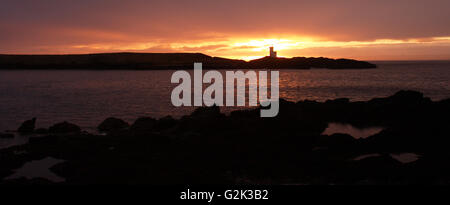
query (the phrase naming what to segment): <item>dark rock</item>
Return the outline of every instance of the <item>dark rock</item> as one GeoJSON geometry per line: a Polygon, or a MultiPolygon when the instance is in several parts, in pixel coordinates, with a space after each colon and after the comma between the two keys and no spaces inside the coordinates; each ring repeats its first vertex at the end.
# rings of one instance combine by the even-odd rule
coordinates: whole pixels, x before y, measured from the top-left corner
{"type": "Polygon", "coordinates": [[[385,184],[450,184],[450,162],[448,121],[450,100],[426,103],[426,98],[417,93],[407,91],[398,93],[394,96],[373,101],[349,102],[345,99],[332,100],[327,102],[301,101],[294,103],[280,99],[280,115],[273,118],[259,118],[259,108],[235,111],[228,116],[222,115],[217,107],[206,107],[197,109],[194,113],[178,120],[168,116],[158,120],[151,118],[138,118],[131,127],[108,135],[92,135],[80,133],[75,135],[48,135],[30,138],[29,144],[0,150],[0,178],[11,175],[11,170],[16,169],[28,161],[50,156],[68,160],[51,168],[54,173],[65,177],[68,184],[117,183],[167,184],[234,184],[238,183],[259,184],[385,184]],[[356,139],[346,134],[321,135],[330,122],[349,123],[357,122],[360,127],[382,126],[384,130],[365,139],[356,139]],[[392,153],[417,153],[422,157],[414,162],[404,164],[394,159],[392,153]]]}
{"type": "Polygon", "coordinates": [[[388,98],[398,103],[407,103],[422,102],[424,99],[423,94],[419,92],[415,91],[407,90],[401,90],[390,97],[388,98]]]}
{"type": "Polygon", "coordinates": [[[14,138],[14,135],[13,134],[5,133],[0,133],[0,138],[14,138]]]}
{"type": "Polygon", "coordinates": [[[347,98],[337,98],[339,99],[330,100],[326,100],[326,103],[335,104],[344,104],[349,103],[349,99],[347,98]]]}
{"type": "Polygon", "coordinates": [[[24,177],[21,177],[21,178],[5,180],[1,182],[0,181],[0,185],[15,185],[13,186],[22,185],[50,185],[54,184],[54,183],[44,178],[36,178],[28,179],[24,177]]]}
{"type": "Polygon", "coordinates": [[[336,146],[343,147],[351,145],[354,145],[357,141],[355,138],[350,135],[346,134],[338,133],[336,133],[329,136],[325,135],[322,135],[317,138],[317,143],[322,146],[336,146]]]}
{"type": "Polygon", "coordinates": [[[106,119],[97,127],[100,132],[108,132],[121,130],[125,129],[129,127],[129,124],[121,119],[111,117],[106,119]]]}
{"type": "Polygon", "coordinates": [[[139,118],[131,125],[130,130],[135,131],[150,131],[153,129],[157,122],[157,120],[153,118],[149,117],[142,117],[140,118],[139,118]]]}
{"type": "Polygon", "coordinates": [[[49,145],[48,144],[56,142],[58,138],[58,136],[54,135],[46,135],[48,136],[36,137],[30,137],[29,140],[29,144],[45,144],[49,145]]]}
{"type": "Polygon", "coordinates": [[[18,129],[17,131],[22,134],[31,133],[34,131],[35,127],[36,118],[32,118],[31,120],[28,120],[22,123],[22,124],[18,129]]]}
{"type": "Polygon", "coordinates": [[[220,108],[218,106],[214,105],[215,106],[207,107],[200,107],[195,110],[194,111],[190,116],[190,117],[195,118],[213,118],[222,116],[224,115],[220,112],[220,108]]]}
{"type": "Polygon", "coordinates": [[[161,130],[167,129],[172,127],[176,125],[177,121],[178,120],[176,120],[170,116],[166,116],[166,117],[161,118],[157,121],[156,125],[156,129],[161,130]]]}
{"type": "Polygon", "coordinates": [[[34,133],[39,134],[47,134],[48,133],[48,129],[44,128],[39,128],[35,130],[34,133]]]}
{"type": "Polygon", "coordinates": [[[405,90],[401,90],[396,93],[392,96],[390,96],[386,98],[375,98],[369,101],[371,103],[378,104],[382,105],[388,103],[388,104],[407,105],[415,104],[428,103],[432,101],[428,98],[425,98],[422,93],[421,93],[417,91],[405,90]]]}
{"type": "Polygon", "coordinates": [[[61,123],[58,123],[54,125],[49,128],[49,133],[62,133],[60,134],[67,133],[79,133],[81,130],[82,129],[78,126],[74,124],[69,123],[65,121],[61,123]]]}

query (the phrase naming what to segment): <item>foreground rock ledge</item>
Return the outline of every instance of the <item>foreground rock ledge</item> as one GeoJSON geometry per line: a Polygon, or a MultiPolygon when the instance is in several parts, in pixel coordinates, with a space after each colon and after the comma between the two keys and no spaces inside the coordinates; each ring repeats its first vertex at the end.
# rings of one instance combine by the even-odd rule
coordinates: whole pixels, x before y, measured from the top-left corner
{"type": "MultiPolygon", "coordinates": [[[[218,107],[200,108],[190,115],[177,119],[169,117],[158,119],[148,117],[138,119],[130,127],[110,132],[106,135],[95,135],[84,132],[68,134],[52,134],[30,140],[29,144],[8,148],[0,151],[0,179],[8,176],[16,169],[28,161],[52,157],[66,161],[50,168],[52,172],[66,179],[65,184],[108,184],[112,183],[141,184],[450,184],[450,134],[448,128],[450,112],[450,99],[435,102],[414,91],[401,91],[387,98],[378,98],[363,102],[351,102],[345,99],[331,100],[324,102],[306,101],[292,102],[281,100],[279,116],[272,118],[260,118],[258,109],[235,111],[228,116],[221,113],[218,107]],[[379,126],[386,129],[365,139],[356,139],[349,135],[337,134],[327,136],[321,134],[330,122],[347,123],[357,127],[379,126]],[[408,163],[403,163],[391,157],[403,153],[413,153],[420,157],[416,160],[408,163]]],[[[41,180],[16,179],[0,182],[6,184],[48,183],[41,180]]]]}

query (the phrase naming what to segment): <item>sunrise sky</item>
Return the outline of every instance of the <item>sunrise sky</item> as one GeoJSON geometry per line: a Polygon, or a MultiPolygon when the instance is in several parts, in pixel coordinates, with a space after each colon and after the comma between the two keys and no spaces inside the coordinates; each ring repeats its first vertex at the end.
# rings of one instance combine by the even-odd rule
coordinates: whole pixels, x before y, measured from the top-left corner
{"type": "Polygon", "coordinates": [[[0,4],[0,54],[55,54],[111,52],[199,52],[214,56],[243,59],[251,59],[267,55],[269,46],[273,45],[280,56],[322,56],[336,58],[352,58],[366,60],[411,60],[450,59],[450,0],[388,0],[305,1],[267,0],[229,0],[225,1],[203,0],[150,0],[122,0],[2,0],[0,4]]]}

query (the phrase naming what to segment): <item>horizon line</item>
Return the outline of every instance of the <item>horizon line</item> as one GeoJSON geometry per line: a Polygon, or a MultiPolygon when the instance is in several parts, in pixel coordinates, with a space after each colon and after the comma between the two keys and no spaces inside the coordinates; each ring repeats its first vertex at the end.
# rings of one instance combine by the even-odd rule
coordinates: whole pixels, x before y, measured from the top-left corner
{"type": "MultiPolygon", "coordinates": [[[[0,55],[14,55],[21,56],[19,55],[28,56],[39,56],[39,55],[43,56],[47,55],[49,56],[51,55],[56,56],[61,55],[59,56],[66,55],[85,55],[108,54],[162,54],[200,54],[212,57],[224,58],[228,59],[237,60],[250,61],[255,59],[234,58],[209,55],[201,52],[142,52],[128,51],[124,51],[122,52],[109,52],[87,53],[49,53],[43,54],[21,53],[0,53],[0,55]]],[[[345,59],[349,59],[367,61],[450,61],[450,57],[449,59],[362,59],[342,57],[336,58],[321,56],[280,56],[277,58],[292,58],[296,57],[315,58],[320,58],[345,59]]],[[[258,56],[260,58],[267,57],[269,56],[258,56]]],[[[259,58],[254,58],[257,59],[259,58]]]]}

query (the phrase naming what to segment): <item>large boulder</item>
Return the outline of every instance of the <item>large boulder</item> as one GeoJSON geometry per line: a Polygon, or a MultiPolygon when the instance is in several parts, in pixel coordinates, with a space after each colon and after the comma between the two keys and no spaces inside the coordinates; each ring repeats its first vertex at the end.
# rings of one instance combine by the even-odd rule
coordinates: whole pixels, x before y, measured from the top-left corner
{"type": "Polygon", "coordinates": [[[61,134],[68,133],[77,133],[81,131],[81,128],[78,126],[74,124],[65,121],[61,123],[58,123],[50,127],[48,131],[50,133],[57,133],[61,134]]]}
{"type": "Polygon", "coordinates": [[[34,133],[39,134],[47,134],[48,133],[48,129],[46,128],[39,128],[35,129],[34,133]]]}
{"type": "Polygon", "coordinates": [[[392,96],[389,97],[389,99],[397,103],[406,103],[404,104],[413,103],[420,103],[424,101],[425,100],[423,95],[424,94],[417,91],[407,90],[400,90],[392,96]]]}
{"type": "Polygon", "coordinates": [[[101,132],[108,132],[121,130],[125,129],[129,127],[129,124],[126,122],[120,119],[112,117],[106,119],[96,128],[101,132]]]}
{"type": "Polygon", "coordinates": [[[400,90],[393,95],[385,98],[375,98],[369,101],[369,103],[376,104],[380,104],[382,105],[387,104],[391,104],[403,106],[408,105],[413,105],[425,103],[430,103],[431,99],[423,96],[423,93],[417,91],[407,90],[400,90]]]}
{"type": "Polygon", "coordinates": [[[159,119],[156,124],[155,127],[155,129],[160,130],[162,130],[170,128],[176,125],[177,122],[178,121],[169,115],[159,119]]]}
{"type": "Polygon", "coordinates": [[[218,106],[214,105],[213,106],[207,107],[208,106],[200,107],[199,107],[196,109],[194,111],[190,116],[191,118],[204,119],[209,119],[214,118],[221,117],[224,115],[220,112],[220,108],[218,106]]]}
{"type": "Polygon", "coordinates": [[[19,127],[17,131],[22,134],[32,133],[34,131],[35,127],[36,118],[32,118],[31,120],[28,120],[22,123],[20,127],[19,127]]]}
{"type": "Polygon", "coordinates": [[[0,138],[14,138],[14,134],[6,133],[0,133],[0,138]]]}
{"type": "Polygon", "coordinates": [[[139,118],[131,125],[130,130],[135,131],[149,131],[153,130],[154,126],[156,125],[157,121],[156,119],[149,117],[143,117],[139,118]]]}

